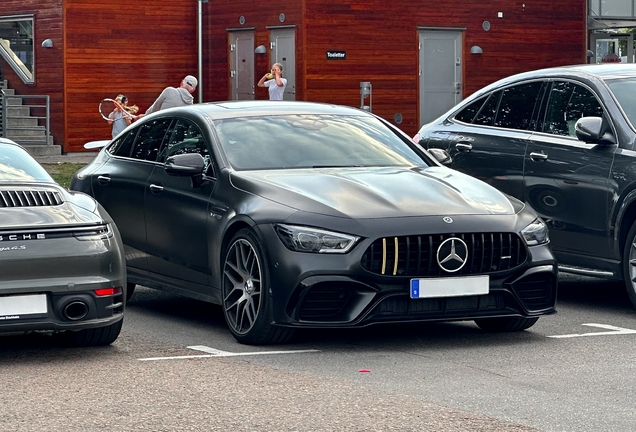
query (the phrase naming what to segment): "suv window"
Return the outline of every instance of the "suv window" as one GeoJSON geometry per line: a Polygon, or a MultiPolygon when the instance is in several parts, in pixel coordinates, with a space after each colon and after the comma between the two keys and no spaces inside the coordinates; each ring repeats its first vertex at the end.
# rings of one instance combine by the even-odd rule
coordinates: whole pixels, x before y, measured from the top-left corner
{"type": "Polygon", "coordinates": [[[456,120],[467,123],[472,123],[475,116],[488,97],[482,97],[471,103],[458,113],[455,117],[456,120]]]}
{"type": "Polygon", "coordinates": [[[150,121],[145,123],[140,127],[132,152],[131,157],[142,160],[155,161],[160,148],[172,119],[167,119],[163,118],[150,121]]]}
{"type": "Polygon", "coordinates": [[[543,82],[535,82],[518,85],[505,89],[502,96],[494,123],[495,126],[512,129],[528,130],[532,125],[532,121],[540,90],[543,82]]]}
{"type": "Polygon", "coordinates": [[[598,100],[592,92],[583,86],[570,82],[554,82],[551,89],[542,131],[550,134],[568,136],[575,136],[574,126],[577,120],[583,117],[590,116],[603,117],[603,109],[598,100]]]}
{"type": "Polygon", "coordinates": [[[494,122],[495,117],[502,91],[498,91],[493,93],[492,93],[475,118],[473,122],[475,124],[492,126],[494,122]]]}

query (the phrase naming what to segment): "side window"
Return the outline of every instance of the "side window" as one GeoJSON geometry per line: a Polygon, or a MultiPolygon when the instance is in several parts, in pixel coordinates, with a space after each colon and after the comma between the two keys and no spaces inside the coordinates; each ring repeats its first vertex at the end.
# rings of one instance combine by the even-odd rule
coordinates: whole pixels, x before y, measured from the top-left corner
{"type": "Polygon", "coordinates": [[[170,156],[187,153],[199,153],[204,158],[206,165],[205,174],[209,176],[213,176],[210,151],[202,134],[198,126],[190,120],[183,119],[179,119],[169,133],[166,145],[162,150],[157,161],[164,163],[170,156]]]}
{"type": "Polygon", "coordinates": [[[482,97],[467,106],[457,114],[454,118],[459,121],[467,123],[472,123],[473,120],[481,107],[484,103],[487,97],[482,97]]]}
{"type": "Polygon", "coordinates": [[[116,156],[130,157],[131,151],[138,128],[129,131],[124,135],[120,137],[116,140],[112,142],[107,150],[112,154],[116,156]]]}
{"type": "Polygon", "coordinates": [[[530,128],[537,103],[542,84],[541,82],[531,82],[533,83],[522,84],[511,87],[504,90],[494,124],[496,126],[512,129],[526,130],[530,128]]]}
{"type": "Polygon", "coordinates": [[[494,121],[502,91],[498,91],[491,94],[491,95],[486,102],[482,107],[475,118],[473,124],[493,126],[494,121]]]}
{"type": "Polygon", "coordinates": [[[570,82],[554,82],[551,90],[542,131],[550,134],[575,137],[574,126],[577,120],[583,117],[590,116],[603,117],[603,109],[598,100],[592,92],[583,86],[570,82]]]}
{"type": "Polygon", "coordinates": [[[158,153],[172,119],[158,119],[145,123],[140,127],[131,156],[136,159],[155,161],[158,153]]]}

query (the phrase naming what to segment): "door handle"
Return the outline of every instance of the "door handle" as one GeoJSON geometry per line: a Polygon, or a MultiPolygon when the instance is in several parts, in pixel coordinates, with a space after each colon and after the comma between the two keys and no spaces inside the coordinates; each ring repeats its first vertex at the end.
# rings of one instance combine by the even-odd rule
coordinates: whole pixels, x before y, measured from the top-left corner
{"type": "Polygon", "coordinates": [[[534,152],[530,153],[530,158],[534,161],[541,162],[539,161],[544,161],[548,159],[548,155],[542,152],[534,152]]]}
{"type": "Polygon", "coordinates": [[[152,193],[158,194],[159,193],[163,191],[164,187],[160,185],[152,184],[149,187],[152,193]]]}
{"type": "Polygon", "coordinates": [[[457,142],[455,146],[456,149],[461,152],[470,152],[472,149],[472,144],[464,142],[457,142]]]}
{"type": "Polygon", "coordinates": [[[97,179],[99,184],[104,185],[108,184],[111,180],[111,179],[109,176],[101,175],[97,177],[97,179]]]}

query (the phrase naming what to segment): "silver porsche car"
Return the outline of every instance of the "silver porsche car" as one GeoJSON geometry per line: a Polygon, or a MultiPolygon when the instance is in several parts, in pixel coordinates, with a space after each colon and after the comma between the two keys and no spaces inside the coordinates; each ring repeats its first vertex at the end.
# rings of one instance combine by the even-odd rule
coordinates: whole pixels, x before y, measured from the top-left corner
{"type": "Polygon", "coordinates": [[[7,139],[0,138],[0,333],[48,331],[64,345],[79,346],[108,345],[117,339],[122,327],[126,292],[125,259],[120,235],[107,212],[92,198],[82,193],[68,191],[56,183],[42,167],[22,147],[7,139]]]}

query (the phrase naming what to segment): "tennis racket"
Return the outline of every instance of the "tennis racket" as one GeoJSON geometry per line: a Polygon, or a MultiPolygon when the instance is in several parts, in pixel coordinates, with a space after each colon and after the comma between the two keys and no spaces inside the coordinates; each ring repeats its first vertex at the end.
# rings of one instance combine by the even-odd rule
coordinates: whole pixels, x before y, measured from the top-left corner
{"type": "Polygon", "coordinates": [[[108,121],[113,121],[118,119],[119,115],[115,116],[115,114],[121,113],[123,118],[129,118],[131,121],[134,120],[134,116],[126,110],[124,106],[115,100],[109,98],[105,98],[100,102],[99,107],[99,112],[102,117],[103,118],[108,121]]]}

